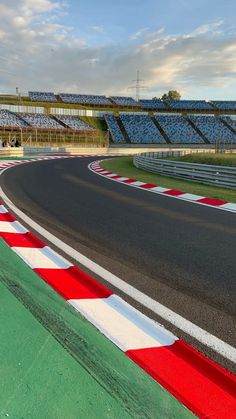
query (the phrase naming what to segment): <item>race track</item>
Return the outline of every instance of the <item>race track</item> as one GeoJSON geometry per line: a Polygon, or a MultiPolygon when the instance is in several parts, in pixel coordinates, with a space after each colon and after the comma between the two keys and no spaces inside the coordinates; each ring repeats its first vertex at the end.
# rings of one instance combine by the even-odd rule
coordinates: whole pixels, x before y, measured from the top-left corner
{"type": "MultiPolygon", "coordinates": [[[[90,158],[53,160],[18,166],[10,169],[1,176],[2,188],[16,205],[34,220],[71,246],[146,294],[230,345],[235,346],[236,282],[236,218],[235,214],[151,193],[115,183],[96,175],[88,170],[88,164],[97,158],[90,158]]],[[[231,370],[234,368],[232,363],[198,342],[148,310],[125,296],[134,305],[153,318],[158,320],[170,330],[231,370]]]]}

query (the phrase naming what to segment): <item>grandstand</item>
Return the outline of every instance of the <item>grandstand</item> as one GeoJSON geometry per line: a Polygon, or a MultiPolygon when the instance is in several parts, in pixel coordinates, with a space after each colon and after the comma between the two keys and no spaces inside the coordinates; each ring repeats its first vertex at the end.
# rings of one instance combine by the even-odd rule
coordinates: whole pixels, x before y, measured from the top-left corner
{"type": "Polygon", "coordinates": [[[0,127],[25,128],[34,128],[51,130],[52,129],[62,130],[66,128],[76,130],[91,131],[96,130],[78,117],[70,116],[63,116],[65,115],[54,117],[50,116],[40,113],[24,113],[16,114],[8,110],[0,110],[0,127]]]}
{"type": "Polygon", "coordinates": [[[110,98],[115,104],[120,106],[135,107],[139,106],[141,105],[137,102],[131,97],[112,96],[111,96],[110,98]]]}
{"type": "Polygon", "coordinates": [[[32,92],[28,92],[29,96],[29,98],[31,101],[40,102],[57,102],[57,100],[55,94],[51,92],[40,92],[34,91],[32,92]]]}
{"type": "Polygon", "coordinates": [[[191,125],[187,119],[181,115],[155,115],[155,117],[158,122],[171,142],[172,143],[182,143],[191,144],[204,143],[203,139],[198,133],[191,125]]]}
{"type": "Polygon", "coordinates": [[[34,130],[41,131],[42,139],[45,132],[51,133],[48,137],[52,138],[52,130],[54,135],[67,135],[72,138],[84,136],[102,138],[107,141],[107,131],[109,131],[110,140],[115,144],[180,144],[213,144],[220,141],[236,143],[236,101],[213,101],[209,102],[202,100],[176,100],[164,101],[159,98],[135,100],[129,96],[112,96],[108,98],[104,95],[89,95],[62,93],[58,96],[51,92],[31,91],[28,96],[35,103],[27,104],[27,97],[18,103],[14,101],[0,104],[0,121],[1,133],[9,131],[33,132],[34,130]]]}
{"type": "Polygon", "coordinates": [[[214,143],[217,141],[231,141],[236,142],[236,134],[235,134],[231,131],[227,127],[218,117],[213,116],[193,115],[189,116],[189,117],[192,122],[203,135],[210,143],[214,143]]]}
{"type": "Polygon", "coordinates": [[[64,129],[64,127],[55,120],[47,115],[42,114],[38,114],[22,113],[21,116],[27,123],[30,126],[35,128],[52,129],[64,129]]]}
{"type": "Polygon", "coordinates": [[[137,102],[133,97],[125,96],[113,96],[108,97],[104,95],[81,94],[69,93],[59,93],[56,97],[55,93],[51,92],[30,91],[28,94],[30,101],[50,103],[61,102],[66,104],[96,107],[105,107],[110,108],[114,107],[127,108],[140,108],[144,110],[164,111],[201,112],[212,113],[217,112],[229,112],[231,111],[236,112],[236,101],[218,101],[214,100],[210,101],[200,100],[174,100],[164,101],[161,99],[156,98],[150,99],[141,99],[137,102]]]}
{"type": "Polygon", "coordinates": [[[169,108],[173,110],[178,110],[187,111],[191,110],[196,111],[194,110],[203,111],[208,111],[213,109],[212,105],[209,103],[203,100],[172,100],[167,102],[169,108]]]}
{"type": "Polygon", "coordinates": [[[7,110],[0,110],[0,126],[3,127],[14,127],[25,128],[29,126],[29,124],[19,116],[7,110]]]}
{"type": "Polygon", "coordinates": [[[141,99],[139,102],[142,108],[146,110],[166,110],[167,108],[164,102],[160,99],[141,99]]]}
{"type": "Polygon", "coordinates": [[[118,121],[113,114],[108,114],[110,115],[105,115],[105,120],[107,124],[108,129],[111,136],[112,141],[115,143],[121,143],[121,144],[126,142],[124,137],[119,126],[118,121]]]}
{"type": "Polygon", "coordinates": [[[137,114],[139,113],[134,114],[120,113],[120,119],[127,134],[131,143],[155,144],[166,143],[160,132],[149,115],[145,114],[137,114]]]}
{"type": "Polygon", "coordinates": [[[211,101],[211,102],[214,106],[216,108],[219,110],[224,111],[236,111],[236,101],[211,101]]]}
{"type": "Polygon", "coordinates": [[[235,118],[228,116],[224,116],[220,118],[222,119],[220,120],[223,120],[227,125],[228,126],[233,130],[234,130],[236,134],[236,118],[235,118]]]}
{"type": "Polygon", "coordinates": [[[59,93],[59,96],[62,102],[67,103],[71,103],[83,105],[102,106],[110,106],[113,104],[112,103],[106,96],[102,95],[93,95],[77,94],[59,93]]]}
{"type": "Polygon", "coordinates": [[[57,116],[56,119],[57,119],[59,123],[61,123],[67,127],[74,130],[94,130],[94,129],[79,118],[77,117],[71,116],[67,116],[61,115],[63,116],[57,116]]]}
{"type": "MultiPolygon", "coordinates": [[[[106,127],[101,126],[102,122],[97,123],[96,128],[104,130],[108,129],[112,142],[120,144],[130,143],[137,144],[165,144],[166,142],[174,144],[193,144],[214,143],[220,141],[236,142],[236,119],[227,115],[222,116],[206,115],[187,115],[167,113],[163,114],[157,113],[151,116],[146,112],[121,112],[116,117],[112,112],[103,115],[106,123],[106,127]]],[[[25,129],[34,129],[66,131],[71,130],[77,132],[85,132],[90,133],[98,131],[78,117],[69,115],[63,115],[51,116],[40,113],[15,113],[8,110],[0,110],[0,128],[25,129]]]]}

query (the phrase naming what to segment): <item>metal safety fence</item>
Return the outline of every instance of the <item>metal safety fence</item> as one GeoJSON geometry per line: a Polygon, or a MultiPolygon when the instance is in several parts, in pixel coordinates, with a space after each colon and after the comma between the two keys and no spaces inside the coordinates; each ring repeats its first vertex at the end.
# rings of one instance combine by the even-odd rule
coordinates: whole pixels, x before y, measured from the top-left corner
{"type": "Polygon", "coordinates": [[[145,153],[134,156],[133,161],[135,166],[138,168],[149,172],[171,177],[179,178],[187,180],[225,188],[236,189],[236,167],[231,167],[182,162],[169,159],[165,159],[162,157],[178,156],[183,154],[180,150],[180,152],[163,153],[145,153]]]}

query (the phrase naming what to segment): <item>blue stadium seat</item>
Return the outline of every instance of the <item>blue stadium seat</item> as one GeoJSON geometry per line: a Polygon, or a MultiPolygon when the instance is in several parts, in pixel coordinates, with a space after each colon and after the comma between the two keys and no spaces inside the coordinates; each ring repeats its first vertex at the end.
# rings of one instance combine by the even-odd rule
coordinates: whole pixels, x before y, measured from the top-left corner
{"type": "Polygon", "coordinates": [[[217,109],[222,110],[231,111],[236,111],[236,101],[211,101],[211,102],[217,109]]]}
{"type": "Polygon", "coordinates": [[[203,110],[201,111],[211,110],[213,109],[212,105],[207,102],[203,100],[169,100],[168,103],[169,108],[175,110],[203,110]]]}
{"type": "Polygon", "coordinates": [[[64,123],[67,127],[71,129],[82,130],[86,130],[93,131],[94,129],[78,117],[71,116],[67,116],[61,115],[63,116],[57,116],[57,120],[60,122],[64,123]]]}
{"type": "Polygon", "coordinates": [[[120,106],[126,106],[135,107],[139,106],[139,103],[135,101],[132,97],[131,97],[113,96],[111,96],[110,99],[116,104],[120,106]]]}
{"type": "Polygon", "coordinates": [[[0,110],[0,126],[5,127],[19,127],[24,128],[29,127],[29,124],[25,121],[19,116],[7,110],[0,110]]]}
{"type": "Polygon", "coordinates": [[[139,101],[140,104],[143,109],[158,110],[167,109],[167,108],[164,102],[160,99],[143,99],[139,101]]]}
{"type": "Polygon", "coordinates": [[[191,120],[195,125],[211,143],[215,143],[217,141],[236,141],[236,135],[227,128],[220,119],[214,116],[206,116],[193,115],[189,116],[191,120]]]}
{"type": "Polygon", "coordinates": [[[21,114],[22,118],[31,126],[35,128],[55,129],[64,129],[64,127],[56,121],[48,116],[43,114],[31,114],[23,113],[25,114],[21,114]]]}
{"type": "Polygon", "coordinates": [[[60,93],[59,96],[61,98],[62,102],[68,103],[72,103],[84,105],[88,105],[99,106],[99,105],[104,106],[112,105],[112,103],[106,96],[100,95],[88,95],[76,94],[60,93]]]}
{"type": "Polygon", "coordinates": [[[139,114],[124,114],[120,113],[120,118],[129,138],[132,143],[166,143],[160,132],[154,123],[149,115],[139,114]]]}
{"type": "Polygon", "coordinates": [[[55,94],[52,92],[38,92],[32,91],[28,93],[31,101],[42,102],[57,102],[57,100],[55,94]]]}
{"type": "Polygon", "coordinates": [[[236,131],[236,115],[235,117],[231,116],[233,117],[228,116],[224,116],[220,118],[222,119],[226,122],[227,122],[228,125],[236,131]]]}
{"type": "Polygon", "coordinates": [[[204,141],[200,135],[194,129],[186,118],[181,115],[156,115],[156,119],[172,143],[200,143],[204,143],[204,141]]]}
{"type": "Polygon", "coordinates": [[[121,131],[117,121],[114,115],[113,114],[105,115],[105,120],[106,122],[110,133],[113,141],[115,143],[125,143],[125,140],[123,135],[121,131]]]}

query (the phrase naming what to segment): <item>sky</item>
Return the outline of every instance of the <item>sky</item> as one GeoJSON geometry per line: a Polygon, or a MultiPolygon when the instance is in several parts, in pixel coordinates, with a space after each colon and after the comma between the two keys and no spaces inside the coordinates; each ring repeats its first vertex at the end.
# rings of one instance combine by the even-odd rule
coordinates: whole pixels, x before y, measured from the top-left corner
{"type": "Polygon", "coordinates": [[[14,93],[17,86],[23,94],[31,90],[76,93],[135,96],[134,81],[138,69],[143,80],[141,94],[143,98],[159,97],[169,90],[174,89],[179,91],[184,99],[201,99],[236,100],[236,0],[120,0],[116,2],[106,0],[0,0],[0,93],[14,93]]]}

